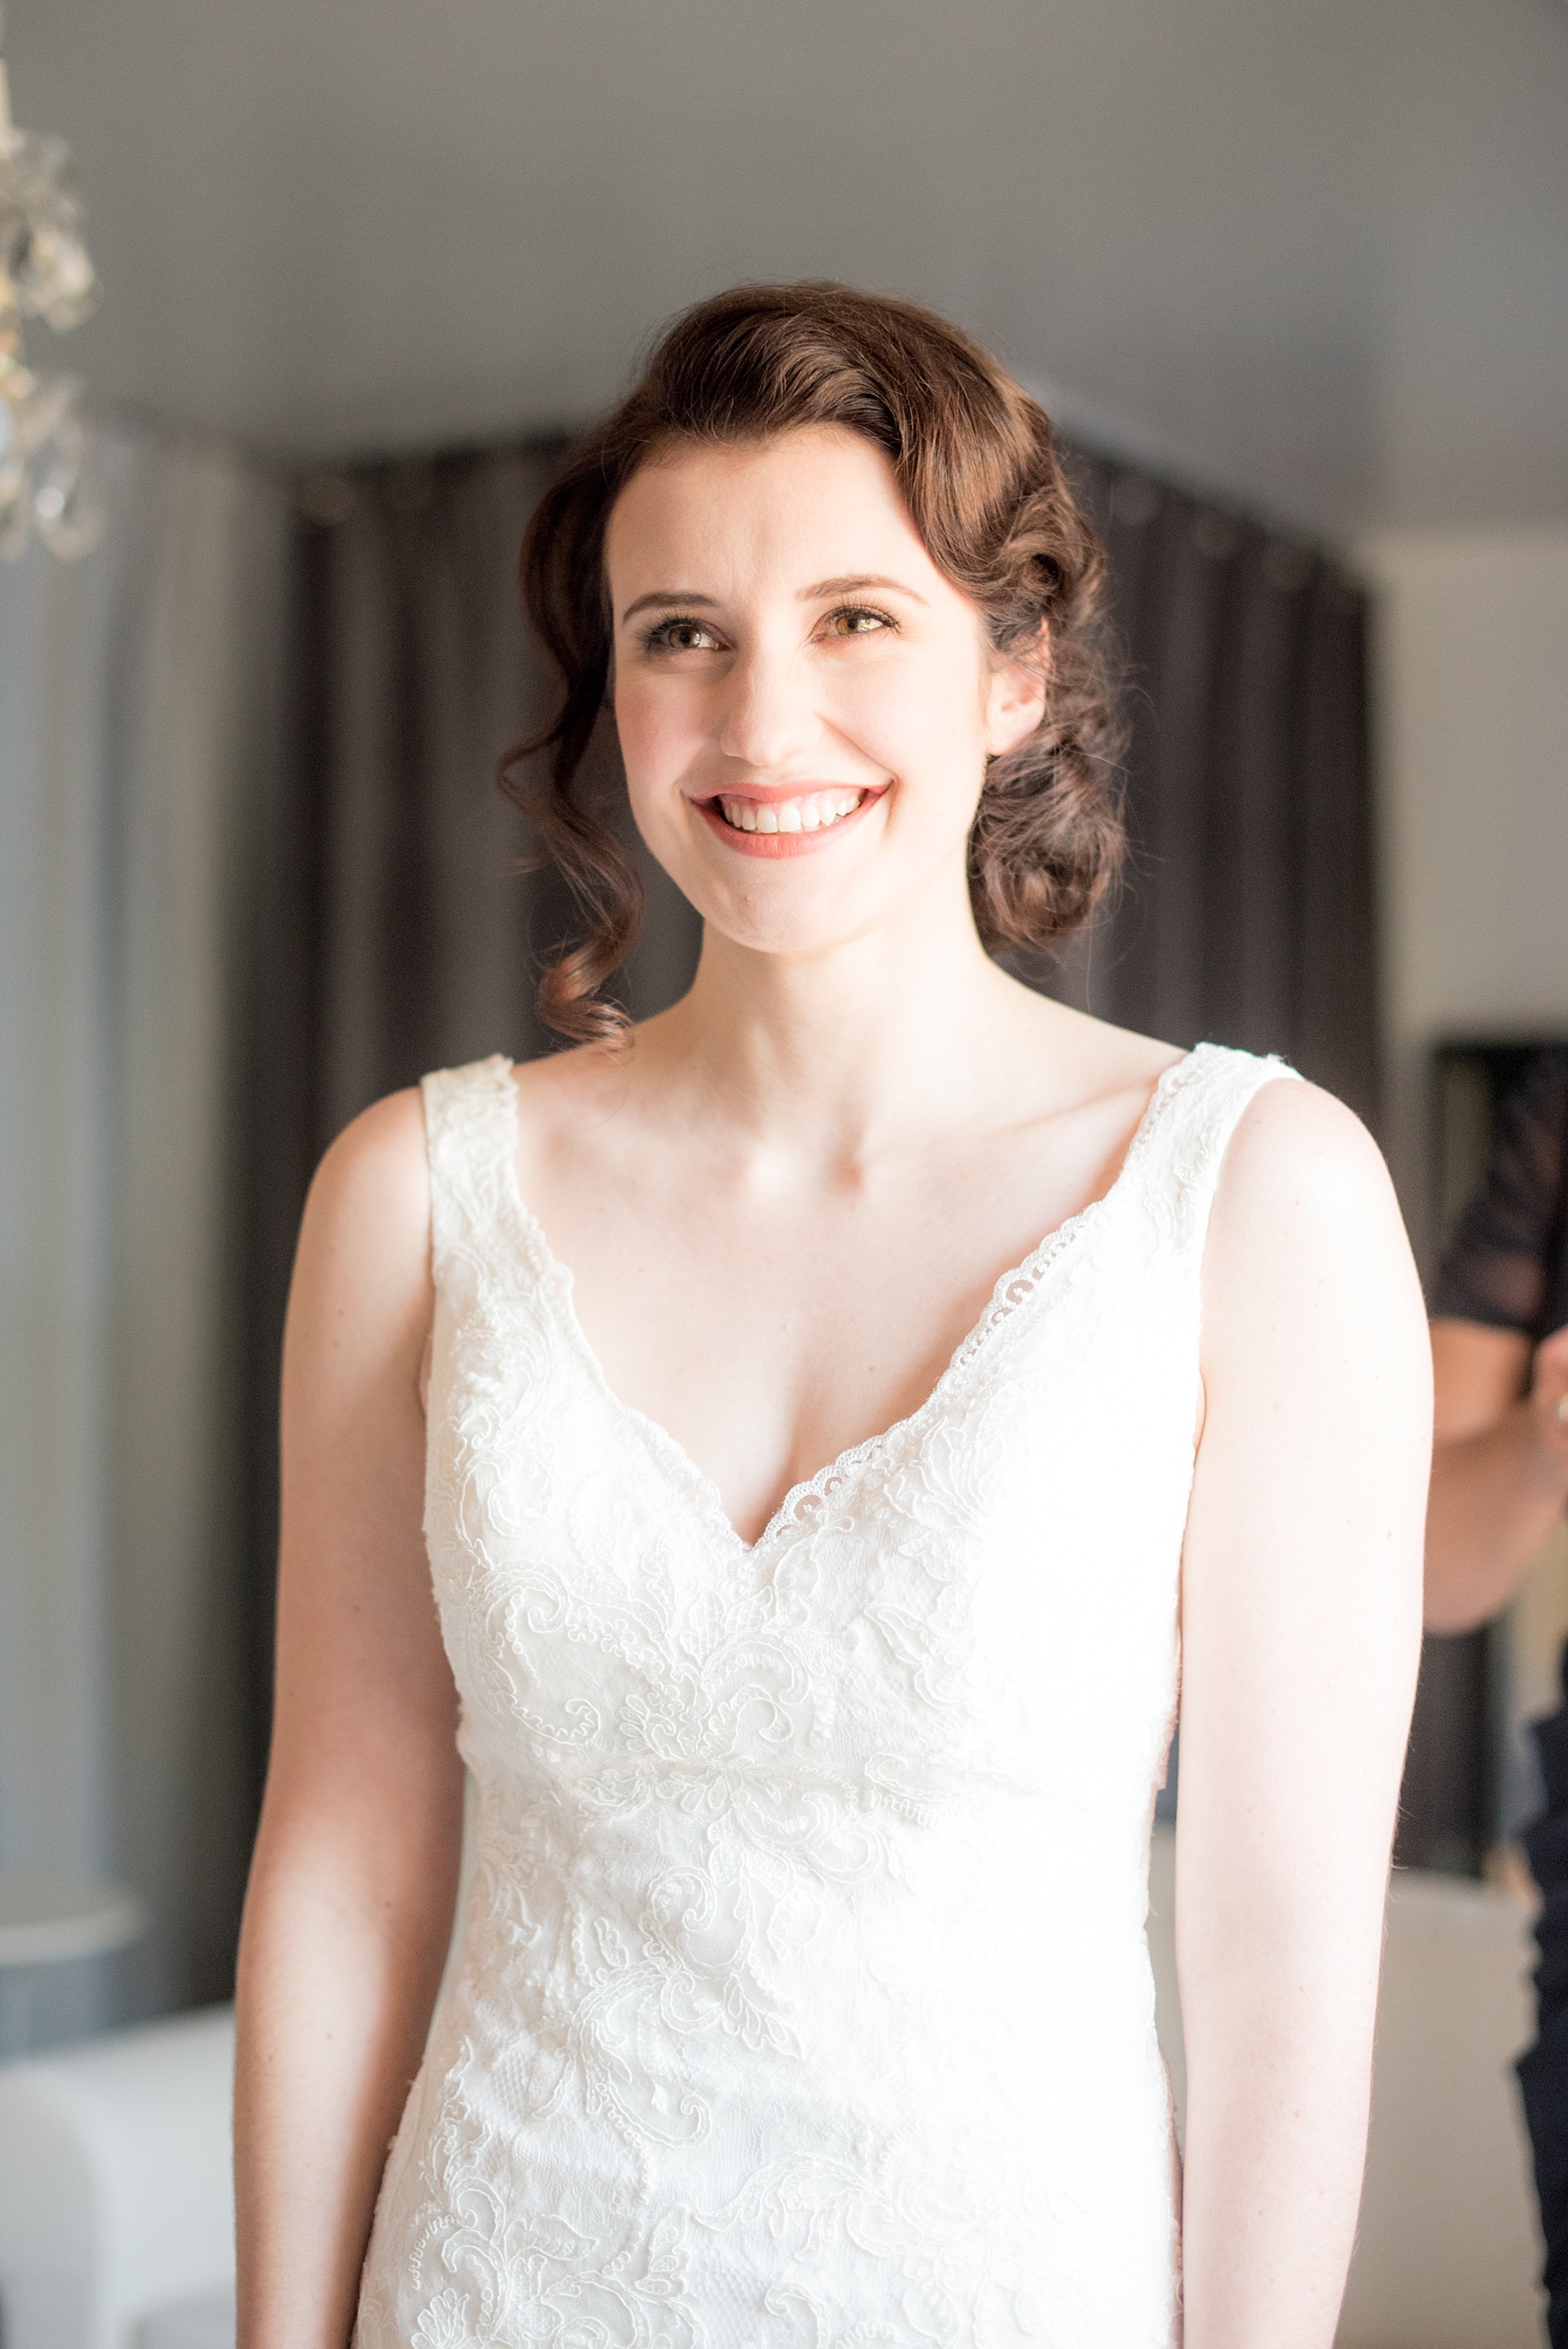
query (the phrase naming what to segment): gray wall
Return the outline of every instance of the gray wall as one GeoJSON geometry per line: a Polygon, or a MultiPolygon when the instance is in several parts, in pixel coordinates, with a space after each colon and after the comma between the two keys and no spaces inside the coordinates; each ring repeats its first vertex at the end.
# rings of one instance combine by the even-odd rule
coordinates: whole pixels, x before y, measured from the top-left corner
{"type": "Polygon", "coordinates": [[[511,435],[574,421],[609,398],[654,324],[697,294],[742,276],[830,274],[916,293],[992,338],[1018,369],[1058,385],[1083,432],[1319,525],[1512,519],[1568,503],[1568,10],[1557,0],[276,0],[252,7],[182,0],[10,0],[13,84],[19,120],[66,135],[77,150],[106,289],[102,314],[67,346],[101,397],[293,449],[343,453],[511,435]]]}

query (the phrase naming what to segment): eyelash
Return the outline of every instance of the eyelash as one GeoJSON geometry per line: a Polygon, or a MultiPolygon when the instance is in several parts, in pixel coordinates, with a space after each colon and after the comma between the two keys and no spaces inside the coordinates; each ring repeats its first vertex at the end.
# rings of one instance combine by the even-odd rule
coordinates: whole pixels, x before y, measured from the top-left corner
{"type": "Polygon", "coordinates": [[[670,615],[640,633],[640,646],[645,652],[676,652],[690,649],[669,642],[670,634],[677,629],[690,629],[710,634],[708,624],[692,615],[676,614],[670,615]]]}
{"type": "MultiPolygon", "coordinates": [[[[892,615],[876,608],[861,604],[845,604],[836,608],[826,616],[830,620],[844,618],[871,618],[879,624],[877,628],[864,633],[897,633],[897,624],[892,615]]],[[[844,634],[858,634],[861,631],[850,630],[844,634]]]]}
{"type": "MultiPolygon", "coordinates": [[[[693,649],[670,642],[671,632],[683,628],[711,635],[713,631],[707,622],[691,614],[671,614],[640,634],[640,647],[646,654],[675,653],[693,649]]],[[[848,619],[871,619],[878,624],[874,629],[847,629],[836,632],[843,637],[898,632],[898,624],[892,614],[864,604],[846,604],[836,607],[824,616],[827,622],[848,619]]]]}

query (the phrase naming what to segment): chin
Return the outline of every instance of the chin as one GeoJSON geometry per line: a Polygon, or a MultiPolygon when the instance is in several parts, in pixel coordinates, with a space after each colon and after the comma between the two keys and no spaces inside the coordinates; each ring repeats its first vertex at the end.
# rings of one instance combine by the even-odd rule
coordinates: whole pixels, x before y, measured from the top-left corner
{"type": "Polygon", "coordinates": [[[673,876],[709,931],[743,951],[774,957],[814,957],[853,943],[894,921],[900,908],[885,885],[873,886],[868,876],[828,889],[805,885],[802,867],[765,866],[763,885],[742,888],[715,886],[711,876],[676,872],[673,876]],[[773,875],[790,874],[782,886],[770,886],[773,875]]]}

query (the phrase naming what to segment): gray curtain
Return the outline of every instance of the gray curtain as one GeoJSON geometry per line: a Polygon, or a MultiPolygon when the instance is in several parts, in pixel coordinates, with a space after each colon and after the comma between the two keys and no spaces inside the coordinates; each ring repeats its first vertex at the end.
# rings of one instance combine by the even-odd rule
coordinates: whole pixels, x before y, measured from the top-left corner
{"type": "MultiPolygon", "coordinates": [[[[256,1002],[249,1429],[258,1767],[273,1559],[276,1359],[291,1250],[311,1164],[340,1125],[378,1094],[434,1067],[503,1049],[519,1057],[547,1048],[530,1003],[538,953],[561,934],[566,910],[552,880],[518,875],[523,829],[492,786],[496,755],[545,709],[548,686],[523,629],[515,582],[518,542],[559,446],[358,469],[302,483],[295,541],[294,733],[284,798],[277,811],[256,1002]]],[[[1109,1017],[1185,1043],[1204,1038],[1283,1053],[1376,1122],[1375,946],[1361,593],[1324,554],[1087,452],[1074,461],[1111,550],[1111,620],[1126,672],[1133,723],[1126,786],[1134,852],[1128,884],[1089,938],[1030,978],[1109,1017]]],[[[695,966],[697,929],[690,911],[647,862],[650,916],[626,988],[639,1013],[674,999],[695,966]]],[[[599,763],[612,792],[616,753],[604,738],[599,763]]]]}
{"type": "Polygon", "coordinates": [[[69,567],[36,547],[0,577],[0,1870],[118,1877],[143,1898],[150,1928],[124,1956],[40,1970],[30,2007],[32,2045],[223,1995],[232,1976],[233,1928],[249,1842],[255,1723],[245,1704],[247,1559],[237,1495],[238,1411],[235,1021],[250,916],[255,813],[272,799],[288,505],[283,484],[224,449],[109,428],[99,451],[108,530],[101,548],[69,567]]]}
{"type": "Polygon", "coordinates": [[[1185,1044],[1205,1039],[1282,1055],[1379,1126],[1379,1005],[1367,675],[1368,604],[1364,592],[1325,553],[1087,453],[1075,459],[1076,479],[1109,550],[1111,627],[1123,671],[1130,730],[1125,801],[1133,850],[1125,885],[1107,915],[1066,964],[1076,992],[1100,1016],[1185,1044]]]}

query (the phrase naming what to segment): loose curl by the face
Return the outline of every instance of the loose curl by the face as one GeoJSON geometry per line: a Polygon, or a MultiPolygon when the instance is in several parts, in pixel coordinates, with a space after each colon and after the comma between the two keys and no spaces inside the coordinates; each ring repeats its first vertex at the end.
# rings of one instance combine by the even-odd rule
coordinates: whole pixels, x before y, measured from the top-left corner
{"type": "Polygon", "coordinates": [[[542,854],[561,869],[584,924],[578,942],[545,968],[538,993],[541,1017],[562,1034],[584,1040],[613,1036],[625,1018],[601,992],[635,943],[644,904],[640,880],[622,845],[576,793],[584,757],[609,690],[612,633],[602,564],[606,522],[620,493],[641,465],[672,442],[759,442],[797,428],[833,425],[859,432],[887,455],[916,529],[935,564],[983,612],[997,656],[1045,660],[1049,686],[1043,722],[1015,749],[990,761],[969,841],[970,890],[978,929],[988,948],[1047,948],[1084,924],[1112,877],[1123,849],[1114,780],[1118,733],[1096,626],[1104,555],[1068,489],[1045,411],[980,349],[948,323],[910,303],[826,283],[738,288],[690,309],[661,338],[632,393],[605,423],[576,445],[532,518],[523,545],[520,580],[529,618],[563,677],[564,698],[551,725],[516,745],[500,763],[500,788],[529,817],[542,854]],[[542,780],[532,763],[548,754],[542,780]]]}

